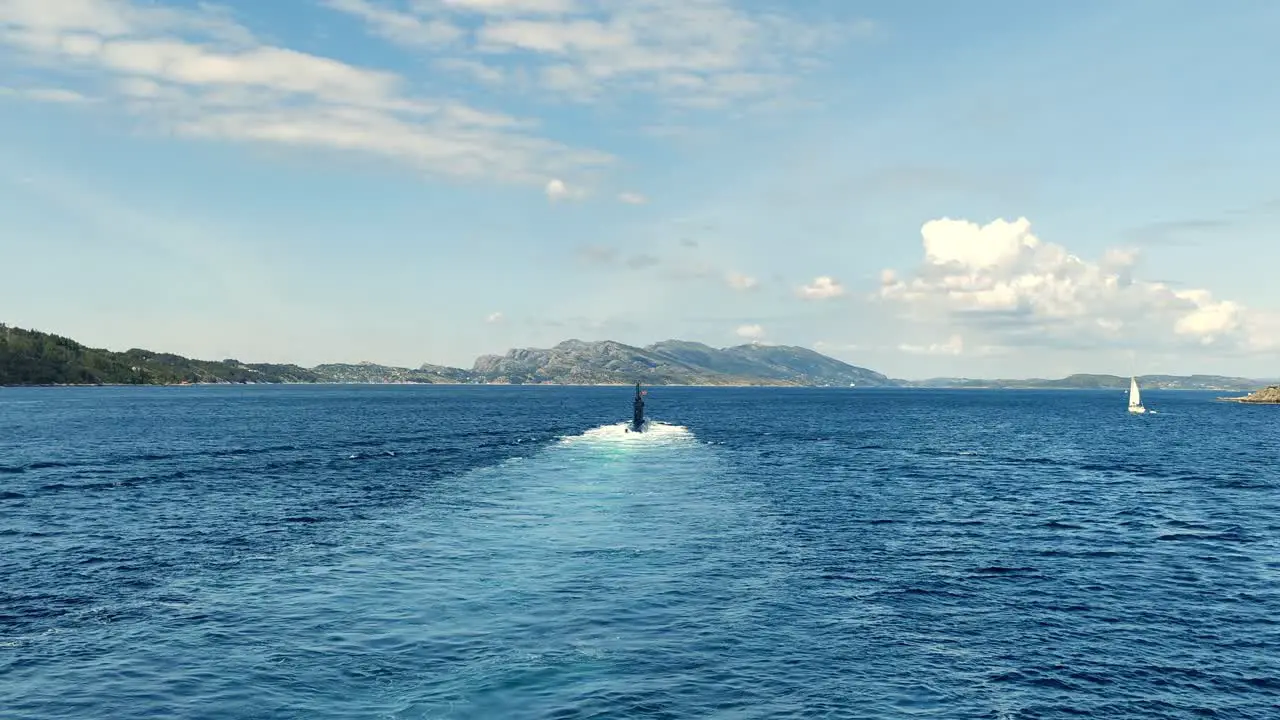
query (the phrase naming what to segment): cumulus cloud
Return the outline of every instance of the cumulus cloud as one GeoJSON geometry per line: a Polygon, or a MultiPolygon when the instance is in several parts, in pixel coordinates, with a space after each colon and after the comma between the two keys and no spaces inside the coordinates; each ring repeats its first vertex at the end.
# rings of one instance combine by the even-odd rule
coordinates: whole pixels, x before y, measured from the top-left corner
{"type": "Polygon", "coordinates": [[[830,276],[819,276],[810,283],[798,289],[797,294],[804,299],[818,300],[829,299],[845,295],[845,289],[840,283],[830,276]]]}
{"type": "Polygon", "coordinates": [[[1215,301],[1208,291],[1198,289],[1174,292],[1174,297],[1192,304],[1193,309],[1177,318],[1174,329],[1177,333],[1198,338],[1203,343],[1211,343],[1218,337],[1230,334],[1239,328],[1243,322],[1244,308],[1240,305],[1229,300],[1215,301]]]}
{"type": "Polygon", "coordinates": [[[1000,218],[982,226],[966,220],[944,218],[926,222],[921,229],[924,263],[906,278],[891,270],[882,271],[879,297],[900,304],[918,316],[950,319],[1021,345],[1038,342],[1070,346],[1096,346],[1100,343],[1119,343],[1152,347],[1186,344],[1262,349],[1274,342],[1258,330],[1274,320],[1202,289],[1174,290],[1163,283],[1137,280],[1132,276],[1139,256],[1131,250],[1113,249],[1094,262],[1079,258],[1060,245],[1043,241],[1031,232],[1031,223],[1024,217],[1011,222],[1000,218]]]}
{"type": "Polygon", "coordinates": [[[726,282],[731,288],[741,291],[751,290],[759,286],[756,278],[734,271],[732,271],[726,274],[726,282]]]}
{"type": "MultiPolygon", "coordinates": [[[[127,0],[0,0],[0,48],[68,85],[91,84],[102,98],[170,134],[186,137],[329,149],[373,154],[445,177],[535,184],[607,166],[613,157],[601,152],[572,148],[537,135],[534,121],[476,108],[452,99],[424,97],[413,93],[401,75],[269,44],[210,5],[164,7],[127,0]]],[[[386,14],[386,7],[371,0],[331,0],[330,5],[359,15],[384,34],[402,41],[408,35],[447,43],[450,33],[431,19],[408,20],[386,14]]],[[[77,87],[46,88],[32,99],[67,100],[85,92],[77,87]]]]}
{"type": "Polygon", "coordinates": [[[647,203],[647,199],[643,194],[627,191],[629,192],[623,192],[618,195],[618,200],[626,204],[637,205],[641,205],[647,203]]]}
{"type": "Polygon", "coordinates": [[[502,321],[504,317],[503,312],[493,312],[486,317],[486,322],[492,324],[498,323],[502,321]]]}
{"type": "Polygon", "coordinates": [[[735,330],[735,334],[742,338],[757,341],[763,338],[765,334],[764,328],[758,324],[745,324],[740,326],[735,330]]]}

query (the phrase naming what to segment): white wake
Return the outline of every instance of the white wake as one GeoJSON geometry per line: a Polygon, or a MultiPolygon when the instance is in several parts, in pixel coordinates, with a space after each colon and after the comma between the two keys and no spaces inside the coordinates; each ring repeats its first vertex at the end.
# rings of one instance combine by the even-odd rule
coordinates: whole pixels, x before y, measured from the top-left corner
{"type": "Polygon", "coordinates": [[[648,419],[644,424],[642,432],[631,432],[629,421],[606,425],[590,429],[579,435],[561,438],[559,443],[567,445],[629,445],[642,446],[663,445],[692,442],[696,439],[693,433],[686,427],[648,419]]]}

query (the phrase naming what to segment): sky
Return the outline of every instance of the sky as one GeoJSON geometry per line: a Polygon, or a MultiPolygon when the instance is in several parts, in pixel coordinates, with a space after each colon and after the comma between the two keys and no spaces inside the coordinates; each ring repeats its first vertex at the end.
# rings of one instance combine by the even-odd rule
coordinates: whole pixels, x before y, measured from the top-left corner
{"type": "Polygon", "coordinates": [[[64,334],[96,348],[136,347],[250,362],[436,364],[470,367],[476,356],[578,338],[642,345],[674,337],[722,347],[752,342],[803,346],[896,377],[1057,377],[1073,372],[1280,375],[1280,175],[1279,2],[1252,0],[1213,4],[1183,0],[1074,1],[634,0],[0,0],[0,322],[64,334]]]}

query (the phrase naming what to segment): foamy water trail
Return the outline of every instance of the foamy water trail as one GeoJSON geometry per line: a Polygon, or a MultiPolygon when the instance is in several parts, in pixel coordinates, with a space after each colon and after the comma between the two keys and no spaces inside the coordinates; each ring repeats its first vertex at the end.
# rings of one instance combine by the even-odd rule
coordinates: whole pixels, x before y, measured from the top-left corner
{"type": "MultiPolygon", "coordinates": [[[[626,432],[627,423],[603,425],[559,440],[539,452],[442,481],[417,510],[380,521],[376,540],[338,550],[325,567],[256,578],[263,586],[237,588],[236,598],[262,598],[250,616],[289,617],[292,637],[278,637],[273,655],[284,669],[303,658],[314,637],[333,633],[323,618],[349,617],[343,630],[359,654],[393,647],[399,668],[380,677],[379,705],[348,706],[345,697],[329,697],[330,711],[360,714],[381,711],[404,717],[545,717],[557,709],[556,695],[575,685],[590,695],[592,678],[620,675],[635,695],[620,705],[636,710],[671,692],[652,679],[664,676],[667,654],[690,644],[742,638],[768,575],[758,554],[760,526],[716,448],[702,444],[686,426],[652,421],[643,433],[626,432]]],[[[702,682],[701,667],[685,670],[678,683],[687,691],[702,682]]],[[[342,687],[340,667],[319,687],[342,687]]],[[[585,704],[618,704],[608,692],[585,704]]]]}
{"type": "Polygon", "coordinates": [[[638,447],[655,447],[696,443],[696,436],[686,427],[659,421],[645,421],[642,432],[630,432],[630,423],[624,422],[599,426],[586,431],[579,435],[561,438],[560,445],[603,447],[620,444],[638,447]]]}

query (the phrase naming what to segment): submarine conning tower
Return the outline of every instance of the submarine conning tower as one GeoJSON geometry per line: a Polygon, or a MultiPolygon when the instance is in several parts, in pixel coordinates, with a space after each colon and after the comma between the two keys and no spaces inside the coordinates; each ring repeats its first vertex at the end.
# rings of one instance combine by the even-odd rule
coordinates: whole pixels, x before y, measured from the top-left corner
{"type": "Polygon", "coordinates": [[[644,422],[644,405],[643,394],[640,384],[637,382],[633,408],[632,430],[640,431],[644,422]]]}

